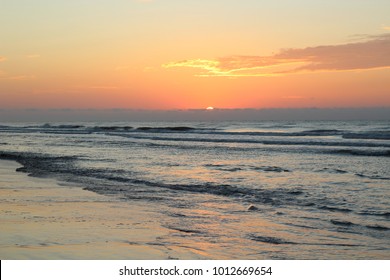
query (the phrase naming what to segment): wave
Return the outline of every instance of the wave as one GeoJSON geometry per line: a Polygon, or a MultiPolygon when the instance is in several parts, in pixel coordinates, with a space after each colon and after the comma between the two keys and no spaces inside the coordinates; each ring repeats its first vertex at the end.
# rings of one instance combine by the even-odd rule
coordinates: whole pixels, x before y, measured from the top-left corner
{"type": "Polygon", "coordinates": [[[92,128],[89,128],[94,131],[126,131],[131,130],[134,128],[131,126],[96,126],[92,128]]]}
{"type": "Polygon", "coordinates": [[[230,167],[226,165],[222,165],[208,164],[204,165],[204,166],[209,168],[221,171],[232,172],[241,171],[244,169],[241,167],[230,167]]]}
{"type": "Polygon", "coordinates": [[[368,147],[379,148],[390,147],[390,143],[381,143],[359,142],[351,142],[331,141],[327,142],[323,141],[314,141],[296,140],[298,139],[290,140],[269,140],[249,138],[222,138],[188,137],[177,137],[169,136],[171,137],[159,136],[148,136],[133,134],[109,133],[108,136],[116,136],[128,138],[149,140],[158,141],[190,142],[218,143],[256,144],[269,145],[274,145],[297,146],[301,145],[304,146],[321,146],[338,147],[336,146],[345,147],[368,147]]]}
{"type": "MultiPolygon", "coordinates": [[[[313,197],[310,193],[299,187],[283,187],[270,189],[258,187],[248,187],[236,185],[212,183],[208,182],[196,184],[190,183],[168,183],[163,181],[144,179],[132,171],[128,170],[93,167],[85,167],[79,163],[90,159],[73,156],[60,156],[23,152],[0,152],[0,159],[14,160],[24,165],[17,170],[36,176],[51,176],[62,180],[80,183],[88,190],[105,195],[119,195],[127,199],[170,200],[172,193],[188,193],[207,194],[227,197],[253,205],[269,205],[273,207],[279,207],[296,206],[332,212],[350,213],[357,210],[338,206],[343,202],[323,197],[319,198],[313,197]]],[[[257,167],[248,165],[241,167],[257,169],[263,172],[288,172],[285,168],[274,166],[263,166],[257,167]]],[[[361,211],[357,214],[383,216],[389,219],[390,213],[361,211]]],[[[209,167],[226,169],[227,165],[208,165],[209,167]]],[[[334,219],[333,224],[344,223],[334,219]]]]}
{"type": "Polygon", "coordinates": [[[280,238],[265,236],[261,236],[253,234],[249,234],[248,237],[250,239],[254,241],[266,243],[276,245],[284,245],[295,244],[299,244],[294,242],[293,242],[280,238]]]}
{"type": "Polygon", "coordinates": [[[321,243],[297,242],[289,241],[285,239],[275,237],[265,236],[261,236],[253,234],[249,234],[248,233],[247,238],[254,241],[265,243],[276,245],[299,245],[320,246],[335,246],[348,247],[352,247],[361,246],[356,244],[338,243],[321,243]]]}
{"type": "Polygon", "coordinates": [[[24,166],[17,169],[17,171],[22,172],[28,173],[33,176],[40,176],[47,175],[53,173],[58,173],[67,172],[69,169],[69,165],[73,164],[78,157],[72,156],[59,156],[47,155],[31,153],[19,153],[17,152],[13,153],[9,152],[5,153],[0,151],[0,159],[11,160],[15,161],[19,163],[24,166]]]}
{"type": "Polygon", "coordinates": [[[34,126],[32,127],[44,128],[48,128],[65,129],[78,129],[85,128],[85,126],[84,125],[70,124],[54,125],[47,123],[40,126],[34,126]]]}
{"type": "Polygon", "coordinates": [[[355,175],[362,178],[366,178],[374,180],[390,180],[390,177],[385,177],[377,175],[367,175],[359,173],[356,173],[355,175]]]}
{"type": "Polygon", "coordinates": [[[354,226],[355,224],[351,222],[347,221],[331,220],[330,222],[335,225],[340,226],[347,227],[354,226]]]}
{"type": "MultiPolygon", "coordinates": [[[[147,137],[136,135],[108,134],[111,136],[116,136],[135,139],[158,141],[174,142],[181,143],[185,142],[204,143],[238,144],[256,144],[268,146],[295,146],[299,149],[273,149],[274,152],[280,151],[283,152],[314,153],[338,155],[362,156],[373,157],[390,157],[390,149],[382,149],[390,147],[390,144],[378,143],[366,143],[344,142],[318,142],[296,141],[268,141],[253,139],[243,139],[199,138],[167,137],[147,137]],[[345,149],[333,149],[337,147],[345,147],[345,149]],[[314,148],[302,148],[306,146],[314,148]],[[363,148],[374,148],[372,149],[361,149],[363,148]]],[[[204,149],[204,147],[192,145],[193,146],[179,145],[163,145],[161,146],[166,146],[185,149],[193,149],[197,148],[204,149]]],[[[254,149],[253,145],[244,147],[226,147],[230,149],[254,149]]],[[[155,143],[149,143],[149,145],[159,145],[155,143]]],[[[272,151],[268,147],[267,150],[272,151]]],[[[340,169],[339,173],[343,173],[340,169]]],[[[218,148],[217,146],[213,148],[218,148]]]]}
{"type": "Polygon", "coordinates": [[[374,150],[369,150],[349,149],[340,149],[338,150],[333,150],[329,151],[329,153],[336,154],[345,155],[364,156],[384,157],[390,157],[390,150],[380,150],[382,151],[374,150]]]}
{"type": "Polygon", "coordinates": [[[390,132],[388,131],[375,131],[377,132],[361,133],[351,133],[343,134],[342,137],[346,139],[363,139],[390,140],[390,132]]]}
{"type": "Polygon", "coordinates": [[[390,219],[390,212],[374,211],[362,211],[357,213],[360,215],[367,216],[374,216],[383,217],[387,219],[390,219]]]}
{"type": "Polygon", "coordinates": [[[124,131],[132,129],[134,127],[128,126],[94,126],[92,127],[79,124],[66,124],[56,125],[47,123],[39,126],[30,126],[22,127],[26,129],[33,128],[39,128],[48,129],[50,133],[53,130],[65,130],[63,131],[71,130],[75,130],[80,131],[81,129],[86,130],[83,132],[88,132],[109,131],[124,131]]]}
{"type": "Polygon", "coordinates": [[[176,126],[174,127],[139,127],[136,129],[137,131],[152,132],[156,132],[160,133],[165,132],[183,132],[201,130],[205,130],[203,129],[197,129],[193,127],[181,126],[176,126]]]}
{"type": "Polygon", "coordinates": [[[336,207],[323,205],[324,206],[319,206],[319,209],[326,210],[333,212],[340,212],[345,213],[352,212],[352,210],[347,208],[336,207]]]}
{"type": "Polygon", "coordinates": [[[54,124],[46,123],[42,125],[24,126],[0,126],[0,131],[27,132],[62,133],[111,133],[119,132],[126,136],[131,137],[130,134],[136,134],[132,137],[148,137],[153,140],[190,141],[232,143],[236,142],[245,143],[260,143],[266,145],[311,145],[344,146],[386,147],[390,147],[390,144],[385,141],[390,140],[390,133],[388,130],[356,132],[352,131],[335,129],[319,129],[296,131],[260,131],[256,130],[242,131],[237,131],[226,129],[222,126],[218,127],[174,126],[144,126],[136,127],[125,125],[112,125],[88,126],[79,123],[67,124],[54,124]],[[181,134],[188,135],[196,135],[192,138],[180,137],[159,137],[158,134],[172,134],[177,135],[181,134]],[[352,142],[337,141],[337,139],[366,140],[383,140],[379,141],[352,142]],[[290,141],[273,139],[271,137],[283,139],[305,137],[299,141],[296,139],[290,141]],[[304,140],[307,137],[315,139],[310,141],[304,140]],[[328,137],[325,139],[318,139],[318,137],[328,137]],[[329,136],[336,136],[332,139],[328,139],[329,136]],[[250,139],[242,139],[247,135],[250,139]],[[262,137],[262,139],[254,139],[257,137],[262,137]],[[222,137],[216,138],[218,136],[222,137]]]}
{"type": "Polygon", "coordinates": [[[325,168],[327,167],[323,168],[320,170],[318,171],[321,172],[327,172],[333,174],[346,174],[349,172],[341,169],[333,168],[325,168]]]}
{"type": "Polygon", "coordinates": [[[243,136],[266,137],[320,137],[337,136],[341,137],[345,139],[378,140],[390,140],[390,133],[386,131],[376,132],[353,133],[345,131],[332,129],[313,130],[309,130],[298,132],[286,132],[264,131],[225,131],[220,128],[201,128],[182,126],[176,127],[139,127],[130,132],[140,132],[153,134],[164,133],[171,133],[204,134],[227,136],[243,136]]]}
{"type": "Polygon", "coordinates": [[[306,130],[302,132],[300,132],[300,134],[305,135],[314,135],[318,136],[333,135],[339,135],[344,133],[345,132],[340,130],[334,129],[319,129],[315,130],[306,130]]]}
{"type": "Polygon", "coordinates": [[[166,227],[166,228],[177,231],[185,233],[194,234],[199,234],[203,233],[203,232],[199,230],[191,229],[186,228],[178,227],[168,225],[164,227],[166,227]]]}
{"type": "Polygon", "coordinates": [[[55,129],[83,129],[95,131],[126,131],[149,132],[149,133],[153,132],[157,133],[170,132],[184,132],[189,131],[200,130],[193,127],[182,126],[162,127],[147,127],[149,126],[139,127],[135,128],[135,127],[126,125],[122,126],[95,126],[91,127],[83,125],[75,124],[71,124],[55,125],[47,123],[40,126],[28,126],[23,128],[32,128],[55,129]]]}
{"type": "MultiPolygon", "coordinates": [[[[137,186],[141,187],[143,196],[148,190],[142,187],[158,188],[160,193],[162,190],[179,191],[197,193],[202,193],[242,199],[251,203],[269,204],[273,205],[298,204],[304,204],[298,197],[304,193],[301,190],[284,188],[270,190],[258,188],[240,187],[227,184],[201,183],[203,184],[173,184],[162,182],[145,180],[141,178],[134,177],[134,174],[130,171],[118,169],[96,168],[89,168],[81,167],[75,162],[82,159],[71,156],[55,156],[42,154],[26,153],[6,153],[0,152],[0,159],[4,159],[15,160],[24,166],[17,170],[29,173],[33,176],[48,176],[60,177],[60,179],[81,182],[88,186],[84,187],[88,190],[103,194],[110,194],[121,193],[129,198],[134,197],[132,186],[137,186]],[[103,180],[100,184],[97,180],[103,180]]],[[[155,188],[148,193],[154,198],[155,192],[155,188]]]]}
{"type": "Polygon", "coordinates": [[[374,225],[366,225],[356,224],[348,221],[332,220],[330,222],[335,225],[338,226],[350,228],[348,227],[359,227],[360,229],[361,230],[355,232],[358,233],[361,231],[362,227],[367,229],[379,231],[389,231],[390,229],[390,228],[389,228],[385,226],[376,224],[374,225]]]}
{"type": "Polygon", "coordinates": [[[58,177],[62,180],[67,180],[84,184],[86,189],[104,195],[119,194],[127,199],[168,200],[171,195],[169,191],[180,192],[217,195],[241,200],[251,204],[258,204],[276,206],[296,205],[306,207],[312,207],[330,211],[340,211],[345,212],[347,210],[318,205],[314,197],[312,202],[308,203],[307,195],[303,190],[295,188],[279,188],[273,189],[253,188],[223,184],[206,183],[198,184],[173,184],[162,182],[146,180],[141,178],[137,178],[129,171],[117,169],[111,170],[103,168],[82,168],[74,162],[79,159],[75,157],[51,156],[27,153],[0,153],[0,158],[5,159],[9,159],[17,161],[23,165],[18,171],[27,172],[34,176],[51,176],[58,177]]]}
{"type": "Polygon", "coordinates": [[[369,226],[365,226],[369,229],[380,231],[389,231],[390,229],[390,228],[384,226],[378,225],[367,225],[369,226]]]}
{"type": "Polygon", "coordinates": [[[275,166],[255,166],[245,165],[235,166],[220,164],[205,164],[204,166],[208,168],[215,169],[221,171],[234,172],[244,170],[248,170],[266,172],[275,172],[279,173],[284,172],[290,172],[290,170],[281,167],[275,166]]]}
{"type": "MultiPolygon", "coordinates": [[[[175,126],[146,126],[136,127],[125,125],[121,126],[117,125],[108,126],[104,125],[91,127],[84,124],[73,123],[67,124],[56,124],[46,123],[41,125],[19,126],[0,125],[0,129],[11,128],[15,129],[22,128],[60,129],[66,129],[107,130],[131,130],[135,132],[154,133],[174,132],[191,133],[208,133],[226,135],[253,136],[266,136],[285,137],[294,136],[298,137],[313,136],[340,136],[346,139],[377,139],[390,140],[390,132],[387,127],[382,130],[356,132],[347,130],[333,129],[317,129],[297,131],[259,131],[257,128],[252,130],[250,127],[248,131],[236,131],[227,129],[223,126],[217,127],[175,126]]],[[[284,126],[275,125],[271,127],[279,128],[284,126]]]]}
{"type": "Polygon", "coordinates": [[[336,136],[340,136],[345,139],[361,139],[384,140],[390,140],[390,132],[388,131],[363,132],[359,133],[355,133],[347,131],[334,129],[328,129],[306,130],[298,132],[287,132],[265,131],[225,131],[220,128],[203,128],[189,127],[183,126],[185,127],[140,127],[135,130],[140,131],[151,133],[178,132],[186,132],[203,134],[207,134],[241,136],[255,136],[278,137],[307,137],[336,136]]]}
{"type": "Polygon", "coordinates": [[[284,172],[290,172],[290,170],[286,169],[276,166],[263,166],[259,167],[254,167],[253,169],[258,171],[269,172],[275,172],[279,173],[284,172]]]}

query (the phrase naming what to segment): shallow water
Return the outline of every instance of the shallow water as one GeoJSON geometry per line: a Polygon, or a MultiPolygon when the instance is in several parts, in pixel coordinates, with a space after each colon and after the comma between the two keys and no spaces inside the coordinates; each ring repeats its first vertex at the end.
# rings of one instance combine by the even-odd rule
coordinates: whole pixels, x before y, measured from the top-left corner
{"type": "Polygon", "coordinates": [[[0,124],[0,158],[16,160],[25,166],[19,170],[38,176],[48,176],[77,183],[89,190],[102,194],[117,196],[130,203],[135,200],[142,201],[160,215],[157,222],[172,232],[153,245],[170,246],[175,245],[184,247],[210,258],[269,259],[390,259],[390,122],[204,122],[200,123],[186,122],[123,123],[49,123],[0,124]]]}

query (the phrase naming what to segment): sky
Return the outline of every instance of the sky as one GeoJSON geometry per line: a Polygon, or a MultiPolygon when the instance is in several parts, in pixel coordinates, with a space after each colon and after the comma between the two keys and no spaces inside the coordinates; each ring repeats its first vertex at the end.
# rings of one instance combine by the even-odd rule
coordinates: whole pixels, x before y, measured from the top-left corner
{"type": "Polygon", "coordinates": [[[329,108],[390,107],[390,1],[382,0],[148,0],[0,0],[0,109],[40,108],[45,109],[108,109],[113,108],[155,110],[176,110],[199,109],[210,107],[228,109],[253,108],[329,108]]]}

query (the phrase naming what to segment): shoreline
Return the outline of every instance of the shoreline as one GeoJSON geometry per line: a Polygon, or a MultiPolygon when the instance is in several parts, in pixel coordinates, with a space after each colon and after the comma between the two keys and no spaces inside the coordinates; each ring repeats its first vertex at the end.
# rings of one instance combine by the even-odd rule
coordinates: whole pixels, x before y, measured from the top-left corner
{"type": "Polygon", "coordinates": [[[22,166],[14,161],[0,160],[0,217],[1,221],[0,242],[0,258],[9,260],[30,259],[89,259],[93,260],[102,259],[130,259],[137,260],[158,259],[203,259],[207,258],[195,252],[175,246],[164,246],[158,243],[158,239],[170,233],[169,229],[159,226],[157,212],[136,201],[124,201],[114,197],[101,195],[85,190],[80,187],[62,183],[50,178],[36,178],[15,170],[22,166]]]}

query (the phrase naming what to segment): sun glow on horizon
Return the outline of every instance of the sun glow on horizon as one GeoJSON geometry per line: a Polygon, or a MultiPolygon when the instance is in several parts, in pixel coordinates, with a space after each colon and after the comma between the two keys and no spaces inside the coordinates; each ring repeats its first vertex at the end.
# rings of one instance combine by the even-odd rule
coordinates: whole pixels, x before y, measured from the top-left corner
{"type": "Polygon", "coordinates": [[[210,106],[205,109],[207,110],[215,110],[213,109],[215,108],[210,106]]]}

